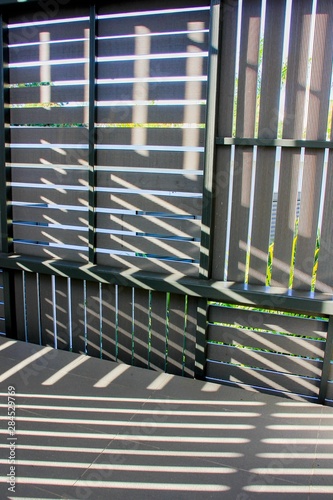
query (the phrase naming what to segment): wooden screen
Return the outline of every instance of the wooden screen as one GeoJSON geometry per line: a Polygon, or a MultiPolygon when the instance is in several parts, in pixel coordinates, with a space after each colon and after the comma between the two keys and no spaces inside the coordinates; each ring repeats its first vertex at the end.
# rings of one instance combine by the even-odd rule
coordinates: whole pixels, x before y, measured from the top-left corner
{"type": "Polygon", "coordinates": [[[209,5],[195,0],[191,2],[166,2],[161,9],[153,2],[122,6],[111,2],[109,6],[77,7],[71,2],[38,21],[34,10],[8,16],[8,66],[7,81],[9,136],[7,167],[11,168],[11,195],[14,253],[94,263],[119,267],[196,274],[199,262],[208,45],[209,5]]]}

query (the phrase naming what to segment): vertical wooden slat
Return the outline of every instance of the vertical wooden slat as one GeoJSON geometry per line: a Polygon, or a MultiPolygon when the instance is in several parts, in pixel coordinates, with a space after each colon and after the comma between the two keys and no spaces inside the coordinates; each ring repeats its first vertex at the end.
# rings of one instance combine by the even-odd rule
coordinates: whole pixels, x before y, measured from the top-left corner
{"type": "Polygon", "coordinates": [[[185,332],[184,355],[184,364],[183,375],[189,377],[194,378],[195,374],[196,346],[197,322],[198,298],[194,297],[188,296],[186,306],[186,319],[185,332]]]}
{"type": "MultiPolygon", "coordinates": [[[[231,5],[227,2],[223,2],[221,19],[222,27],[222,36],[220,52],[220,66],[219,93],[217,135],[221,137],[231,137],[232,135],[234,104],[234,94],[236,59],[237,31],[237,18],[239,5],[236,1],[231,5]]],[[[227,236],[227,221],[230,178],[231,160],[231,147],[217,148],[214,184],[214,233],[212,267],[212,278],[223,280],[224,276],[227,236]]]]}
{"type": "Polygon", "coordinates": [[[56,301],[55,305],[56,309],[56,318],[57,340],[57,348],[61,350],[70,350],[70,327],[69,322],[68,299],[68,282],[66,278],[56,277],[55,284],[55,293],[56,301]]]}
{"type": "MultiPolygon", "coordinates": [[[[40,344],[40,340],[45,345],[43,333],[39,331],[40,325],[39,308],[39,304],[41,307],[41,295],[39,295],[39,291],[37,281],[39,278],[38,274],[26,272],[25,275],[25,287],[24,294],[25,292],[26,310],[26,323],[27,341],[36,344],[40,344]]],[[[22,314],[22,310],[19,314],[22,314]]]]}
{"type": "Polygon", "coordinates": [[[150,368],[158,370],[165,371],[166,361],[166,355],[165,351],[166,347],[166,306],[166,294],[163,292],[158,292],[152,292],[151,309],[151,341],[150,364],[150,368]]]}
{"type": "MultiPolygon", "coordinates": [[[[258,139],[273,139],[277,137],[282,63],[286,3],[273,0],[268,0],[266,4],[266,14],[264,36],[261,91],[260,100],[260,111],[258,133],[258,139]]],[[[266,279],[267,259],[270,235],[271,216],[274,182],[276,152],[274,148],[258,147],[257,155],[253,213],[253,224],[251,238],[249,275],[249,283],[265,285],[266,279]]]]}
{"type": "MultiPolygon", "coordinates": [[[[259,46],[261,2],[257,0],[243,2],[241,30],[237,108],[236,133],[237,137],[254,137],[255,127],[259,46]]],[[[228,280],[237,281],[244,281],[245,277],[249,223],[251,186],[253,164],[253,147],[236,147],[235,154],[235,161],[232,198],[231,229],[229,253],[230,257],[228,269],[228,280]]]]}
{"type": "MultiPolygon", "coordinates": [[[[311,74],[309,94],[309,105],[306,138],[310,140],[325,140],[327,133],[327,122],[332,72],[333,46],[332,42],[333,20],[333,3],[322,0],[317,4],[311,74]]],[[[295,276],[293,284],[293,289],[304,289],[308,290],[311,288],[317,235],[318,235],[318,222],[324,161],[324,150],[306,149],[305,154],[298,234],[296,258],[294,272],[295,276]]]]}
{"type": "Polygon", "coordinates": [[[15,298],[14,299],[14,312],[16,316],[16,332],[18,340],[25,341],[25,326],[26,328],[25,322],[26,318],[25,317],[24,295],[23,282],[23,272],[17,270],[14,275],[15,298]]]}
{"type": "Polygon", "coordinates": [[[170,294],[169,310],[168,333],[167,372],[177,375],[183,375],[184,349],[185,321],[185,313],[186,297],[182,295],[170,294]]]}
{"type": "Polygon", "coordinates": [[[36,275],[36,278],[39,279],[40,305],[40,309],[42,332],[42,344],[56,348],[58,347],[57,340],[58,342],[57,333],[57,303],[54,303],[54,294],[56,283],[56,278],[48,275],[36,275]]]}
{"type": "Polygon", "coordinates": [[[116,287],[113,285],[103,285],[102,290],[102,355],[103,359],[108,359],[114,361],[117,359],[116,330],[116,287]]]}
{"type": "Polygon", "coordinates": [[[82,354],[86,354],[85,336],[84,303],[84,282],[77,280],[73,279],[71,282],[71,305],[72,327],[72,348],[73,352],[82,354]]]}
{"type": "Polygon", "coordinates": [[[100,319],[99,290],[99,284],[97,283],[87,282],[87,326],[86,324],[87,332],[87,354],[90,356],[99,358],[101,355],[101,342],[100,319]]]}
{"type": "Polygon", "coordinates": [[[133,329],[132,291],[132,288],[119,287],[118,310],[118,360],[131,365],[133,361],[132,355],[133,329]]]}
{"type": "Polygon", "coordinates": [[[220,0],[211,0],[210,48],[209,58],[208,85],[206,119],[205,153],[204,166],[203,206],[202,219],[201,243],[200,258],[200,277],[211,278],[212,255],[211,246],[212,240],[213,208],[213,193],[214,171],[216,146],[215,148],[216,128],[217,88],[218,81],[219,59],[220,33],[220,13],[221,9],[220,4],[220,0]]]}
{"type": "Polygon", "coordinates": [[[133,365],[146,368],[148,367],[148,340],[149,334],[148,330],[149,322],[149,292],[146,290],[135,289],[134,316],[134,354],[133,365]]]}
{"type": "MultiPolygon", "coordinates": [[[[292,3],[291,25],[288,60],[283,129],[283,139],[302,139],[303,119],[305,106],[306,86],[306,79],[308,64],[308,53],[312,4],[312,0],[299,0],[292,3]]],[[[272,268],[272,285],[289,286],[290,270],[296,215],[296,210],[298,191],[298,182],[300,163],[300,149],[282,148],[277,208],[276,225],[274,245],[274,256],[272,268]]]]}

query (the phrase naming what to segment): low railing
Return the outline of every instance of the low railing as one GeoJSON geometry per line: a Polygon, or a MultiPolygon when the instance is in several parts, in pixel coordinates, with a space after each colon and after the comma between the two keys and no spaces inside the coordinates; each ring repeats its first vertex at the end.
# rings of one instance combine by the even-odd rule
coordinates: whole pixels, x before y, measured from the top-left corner
{"type": "Polygon", "coordinates": [[[175,374],[253,388],[329,404],[333,403],[332,328],[333,302],[331,295],[302,292],[182,277],[163,276],[152,273],[121,271],[105,267],[84,265],[19,256],[8,257],[1,254],[0,266],[7,271],[2,273],[4,280],[4,310],[6,335],[30,342],[175,374]],[[11,290],[6,291],[6,284],[11,283],[11,290]]]}

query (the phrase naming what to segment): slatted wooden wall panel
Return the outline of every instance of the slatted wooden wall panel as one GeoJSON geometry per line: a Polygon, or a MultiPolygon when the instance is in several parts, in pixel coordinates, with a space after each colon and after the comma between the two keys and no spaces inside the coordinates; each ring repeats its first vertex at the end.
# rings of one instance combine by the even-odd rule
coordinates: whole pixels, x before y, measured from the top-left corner
{"type": "Polygon", "coordinates": [[[260,390],[276,391],[295,394],[317,399],[321,378],[327,330],[327,319],[312,319],[252,309],[231,308],[212,304],[209,308],[207,318],[207,377],[214,380],[226,382],[235,385],[250,385],[260,390]]]}
{"type": "MultiPolygon", "coordinates": [[[[179,262],[199,263],[199,230],[201,211],[205,97],[207,62],[208,11],[192,7],[181,13],[179,9],[162,11],[157,10],[123,15],[105,7],[98,10],[97,60],[98,64],[97,95],[97,179],[96,183],[97,199],[96,206],[98,226],[96,247],[98,263],[124,266],[124,255],[128,263],[143,268],[164,271],[171,268],[165,260],[171,260],[176,269],[179,262]]],[[[190,266],[178,266],[187,273],[194,273],[190,266]]]]}
{"type": "Polygon", "coordinates": [[[23,23],[21,14],[9,18],[9,51],[10,141],[11,190],[12,194],[14,251],[18,253],[74,260],[87,260],[88,233],[88,177],[87,86],[87,71],[89,64],[87,49],[89,42],[89,10],[85,9],[63,11],[59,8],[59,13],[45,22],[40,21],[28,26],[32,14],[27,14],[23,23]]]}
{"type": "Polygon", "coordinates": [[[264,2],[245,0],[233,3],[232,9],[225,1],[222,22],[228,22],[228,41],[222,33],[220,64],[220,87],[222,95],[219,103],[217,130],[215,224],[213,251],[213,277],[244,283],[290,287],[296,290],[332,291],[332,278],[324,269],[331,253],[331,213],[332,209],[331,188],[331,143],[332,98],[331,94],[333,46],[332,41],[333,5],[328,0],[280,1],[268,0],[264,2]],[[227,61],[233,74],[225,79],[227,61]],[[304,141],[305,148],[293,141],[304,141]],[[234,104],[232,117],[230,99],[234,104]],[[322,241],[322,252],[317,252],[322,241]]]}
{"type": "Polygon", "coordinates": [[[93,19],[89,8],[59,7],[57,14],[35,23],[34,12],[27,5],[25,14],[10,13],[8,19],[9,56],[8,73],[10,135],[11,201],[13,220],[14,251],[21,254],[80,261],[88,261],[119,267],[130,267],[161,272],[180,271],[184,274],[197,274],[199,260],[208,47],[209,7],[207,3],[196,0],[175,5],[171,2],[158,9],[152,1],[141,3],[132,11],[117,5],[97,6],[93,19]]]}
{"type": "Polygon", "coordinates": [[[108,285],[47,275],[23,272],[16,272],[15,278],[17,329],[17,339],[110,360],[123,362],[132,365],[190,377],[194,376],[194,354],[196,338],[196,315],[197,299],[168,293],[154,292],[115,285],[108,285]]]}

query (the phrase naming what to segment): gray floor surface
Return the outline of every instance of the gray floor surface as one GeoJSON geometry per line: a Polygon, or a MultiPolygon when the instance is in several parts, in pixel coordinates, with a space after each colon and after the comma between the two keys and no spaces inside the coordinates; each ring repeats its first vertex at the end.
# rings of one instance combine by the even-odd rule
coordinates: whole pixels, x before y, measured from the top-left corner
{"type": "Polygon", "coordinates": [[[232,387],[187,379],[24,343],[2,338],[0,342],[0,422],[0,499],[177,499],[208,499],[239,500],[262,499],[333,499],[333,408],[232,387]]]}

